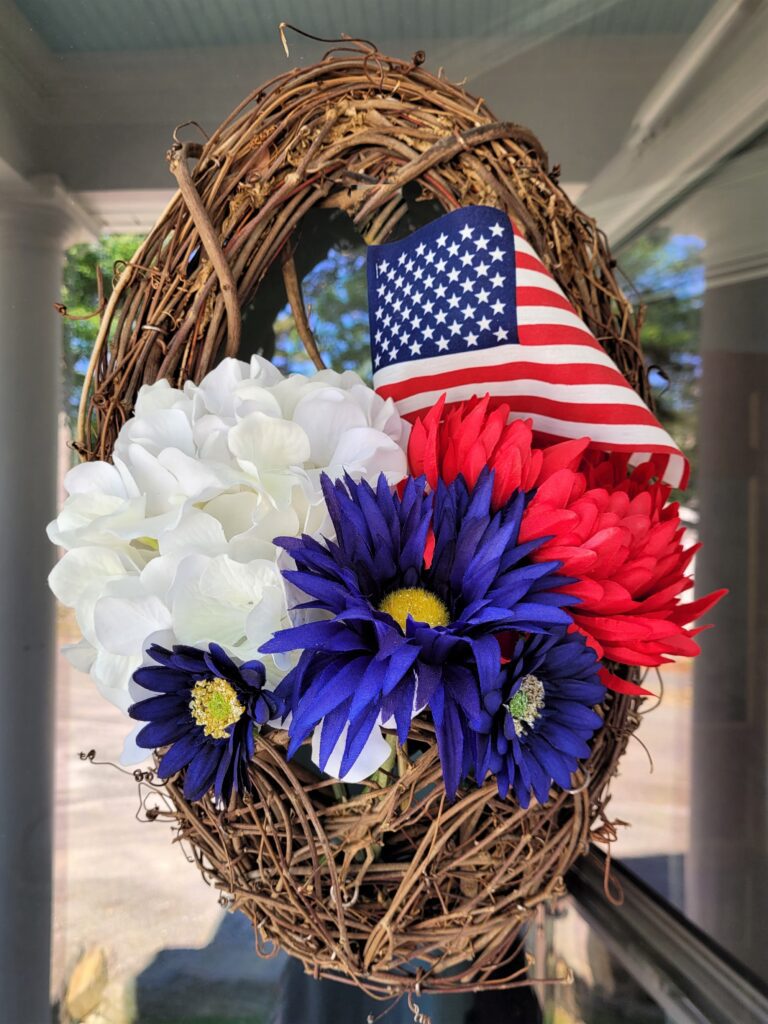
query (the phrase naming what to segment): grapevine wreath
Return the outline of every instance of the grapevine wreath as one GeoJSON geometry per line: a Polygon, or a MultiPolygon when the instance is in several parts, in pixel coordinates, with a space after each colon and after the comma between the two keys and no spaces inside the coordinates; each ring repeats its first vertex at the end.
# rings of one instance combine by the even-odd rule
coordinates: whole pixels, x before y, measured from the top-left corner
{"type": "Polygon", "coordinates": [[[524,926],[539,904],[564,892],[563,876],[594,839],[607,838],[606,790],[638,720],[640,670],[697,651],[692,624],[720,594],[684,604],[690,559],[671,488],[684,482],[685,461],[654,418],[633,310],[617,284],[605,238],[558,186],[558,175],[530,130],[494,118],[483,101],[423,69],[423,54],[405,62],[350,40],[311,67],[292,70],[251,94],[205,143],[175,141],[168,158],[180,188],[145,242],[116,278],[87,375],[76,447],[83,459],[66,477],[68,496],[49,536],[66,551],[50,578],[58,598],[75,609],[83,638],[68,654],[136,724],[123,758],[155,756],[149,777],[168,797],[155,818],[172,822],[206,880],[252,921],[261,954],[282,947],[316,976],[350,981],[376,996],[526,984],[518,955],[524,926]],[[299,286],[303,250],[318,216],[352,225],[367,245],[375,391],[354,373],[324,369],[299,286]],[[242,361],[242,313],[274,319],[263,299],[279,274],[315,374],[285,376],[258,353],[242,361]]]}

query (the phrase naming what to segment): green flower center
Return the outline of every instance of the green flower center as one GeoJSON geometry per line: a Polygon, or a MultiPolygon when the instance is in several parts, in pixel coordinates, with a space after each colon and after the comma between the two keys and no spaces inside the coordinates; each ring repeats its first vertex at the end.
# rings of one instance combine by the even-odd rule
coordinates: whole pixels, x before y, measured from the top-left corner
{"type": "Polygon", "coordinates": [[[528,674],[522,680],[518,689],[505,706],[514,721],[514,728],[517,736],[524,735],[535,723],[537,719],[541,717],[541,711],[544,706],[544,684],[534,675],[528,674]]]}
{"type": "Polygon", "coordinates": [[[232,685],[222,678],[217,677],[212,679],[204,679],[196,682],[191,692],[190,709],[195,722],[202,727],[206,735],[216,739],[227,738],[229,726],[237,722],[244,712],[245,708],[240,702],[232,685]]]}
{"type": "Polygon", "coordinates": [[[405,632],[408,614],[417,622],[423,622],[432,627],[448,625],[450,617],[448,609],[445,605],[433,592],[420,588],[401,588],[387,595],[378,606],[380,610],[390,615],[405,632]]]}

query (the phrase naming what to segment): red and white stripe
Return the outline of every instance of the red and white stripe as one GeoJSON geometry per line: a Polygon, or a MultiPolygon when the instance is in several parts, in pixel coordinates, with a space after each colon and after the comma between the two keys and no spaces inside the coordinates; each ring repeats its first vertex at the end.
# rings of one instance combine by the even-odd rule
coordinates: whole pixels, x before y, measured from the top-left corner
{"type": "Polygon", "coordinates": [[[445,392],[449,405],[490,393],[493,404],[510,403],[515,417],[532,418],[534,429],[542,440],[558,440],[588,436],[598,449],[631,452],[639,462],[648,454],[666,456],[664,479],[673,486],[686,486],[689,465],[677,445],[626,380],[586,326],[527,240],[515,229],[516,306],[519,344],[501,344],[493,348],[451,353],[386,366],[374,373],[374,389],[383,397],[393,399],[401,415],[411,421],[428,411],[445,392]]]}

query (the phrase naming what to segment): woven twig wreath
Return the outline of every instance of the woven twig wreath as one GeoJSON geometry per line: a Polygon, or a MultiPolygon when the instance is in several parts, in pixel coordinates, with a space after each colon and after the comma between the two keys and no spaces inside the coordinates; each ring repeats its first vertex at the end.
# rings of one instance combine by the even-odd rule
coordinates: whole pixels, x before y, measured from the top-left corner
{"type": "MultiPolygon", "coordinates": [[[[408,63],[352,43],[313,66],[286,73],[250,95],[204,144],[175,142],[168,159],[181,188],[134,257],[118,277],[104,316],[85,388],[77,444],[84,458],[108,458],[118,430],[131,412],[140,385],[165,378],[176,385],[203,377],[223,356],[239,353],[241,317],[273,263],[279,261],[298,329],[316,365],[323,365],[305,314],[293,256],[297,229],[313,207],[346,210],[367,244],[386,241],[406,212],[405,186],[446,210],[480,203],[505,209],[532,243],[593,333],[646,401],[649,397],[632,311],[615,280],[605,238],[559,187],[540,143],[525,127],[495,120],[483,101],[422,69],[418,56],[408,63]]],[[[572,792],[558,792],[546,806],[521,810],[513,800],[499,800],[494,782],[463,792],[448,805],[430,725],[416,719],[405,752],[389,785],[367,784],[340,801],[333,782],[285,759],[285,734],[261,735],[250,771],[254,793],[223,812],[209,798],[188,804],[174,779],[165,785],[174,809],[159,816],[174,819],[202,874],[255,924],[259,952],[278,946],[302,960],[313,975],[350,981],[379,997],[410,991],[448,992],[528,983],[519,966],[520,930],[538,904],[564,892],[563,875],[596,835],[604,837],[603,796],[638,718],[632,699],[612,693],[604,704],[605,722],[572,792]]]]}

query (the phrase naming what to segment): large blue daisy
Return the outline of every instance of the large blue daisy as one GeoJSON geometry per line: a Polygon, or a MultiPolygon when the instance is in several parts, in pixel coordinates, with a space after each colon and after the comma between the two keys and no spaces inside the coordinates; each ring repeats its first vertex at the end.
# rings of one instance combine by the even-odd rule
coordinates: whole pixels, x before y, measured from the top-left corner
{"type": "Polygon", "coordinates": [[[136,734],[137,745],[151,749],[169,746],[159,763],[158,775],[167,778],[185,768],[184,795],[189,800],[198,800],[212,787],[217,799],[228,802],[232,791],[242,791],[247,785],[247,765],[253,755],[256,729],[283,711],[281,702],[265,688],[265,669],[258,659],[237,665],[220,646],[211,643],[208,651],[177,645],[170,651],[153,644],[148,653],[157,664],[139,668],[132,677],[141,687],[156,694],[131,706],[128,713],[135,719],[149,723],[136,734]]]}
{"type": "Polygon", "coordinates": [[[522,807],[528,808],[532,792],[540,804],[547,803],[552,782],[563,788],[571,787],[571,776],[578,766],[578,760],[590,756],[589,741],[603,720],[594,708],[604,698],[605,688],[599,680],[600,662],[581,634],[554,634],[518,637],[509,662],[501,667],[492,685],[483,687],[483,706],[492,717],[492,725],[487,734],[472,738],[477,745],[475,771],[479,781],[489,772],[496,777],[499,793],[504,799],[511,788],[522,807]]]}
{"type": "Polygon", "coordinates": [[[344,775],[355,762],[376,723],[394,720],[400,744],[406,739],[414,709],[428,707],[433,717],[447,793],[452,798],[472,762],[471,734],[491,728],[492,716],[482,705],[481,692],[489,691],[497,678],[500,661],[499,634],[516,631],[543,633],[572,621],[563,607],[574,600],[556,590],[568,581],[557,575],[558,562],[531,563],[527,556],[540,542],[516,543],[526,495],[518,494],[495,514],[491,507],[493,478],[486,471],[472,491],[461,478],[428,494],[424,479],[409,479],[401,496],[391,493],[383,474],[374,490],[367,482],[323,480],[323,491],[336,536],[322,543],[309,537],[276,539],[294,559],[297,569],[284,571],[287,579],[311,599],[300,607],[326,613],[328,617],[280,631],[261,649],[266,653],[302,650],[298,665],[284,679],[277,691],[291,711],[289,757],[293,754],[322,720],[319,766],[323,768],[346,727],[340,774],[344,775]]]}

